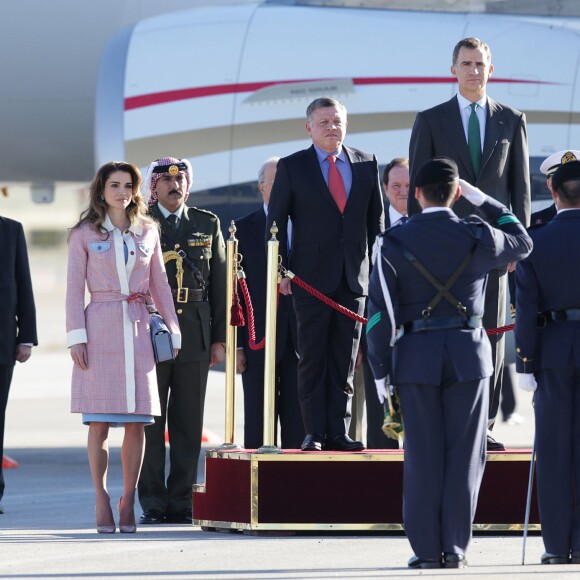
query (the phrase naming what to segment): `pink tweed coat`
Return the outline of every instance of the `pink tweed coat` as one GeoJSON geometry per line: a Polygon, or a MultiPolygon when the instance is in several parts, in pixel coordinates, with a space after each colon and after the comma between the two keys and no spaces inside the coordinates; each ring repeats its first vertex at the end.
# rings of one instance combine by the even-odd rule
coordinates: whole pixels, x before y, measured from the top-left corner
{"type": "Polygon", "coordinates": [[[108,237],[95,231],[87,223],[72,231],[69,243],[66,306],[67,346],[86,342],[88,357],[88,370],[73,366],[71,412],[144,414],[161,415],[154,358],[149,331],[149,312],[143,302],[125,300],[132,293],[149,293],[171,332],[174,346],[180,348],[181,338],[172,295],[167,280],[157,228],[149,224],[132,225],[126,232],[114,228],[108,216],[103,225],[108,230],[108,237]],[[91,297],[85,309],[85,285],[91,297]],[[128,250],[127,264],[124,258],[124,242],[128,250]]]}

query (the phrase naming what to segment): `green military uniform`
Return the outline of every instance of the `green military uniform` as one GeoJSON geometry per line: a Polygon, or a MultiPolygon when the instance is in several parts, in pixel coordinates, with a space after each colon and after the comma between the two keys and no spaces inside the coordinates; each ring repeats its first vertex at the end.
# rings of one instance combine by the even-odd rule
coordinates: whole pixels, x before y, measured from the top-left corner
{"type": "Polygon", "coordinates": [[[182,346],[177,359],[157,365],[157,374],[162,416],[155,418],[155,425],[146,428],[146,451],[138,488],[140,502],[144,511],[157,510],[170,516],[191,509],[192,486],[196,480],[202,433],[204,404],[210,357],[210,348],[212,343],[225,343],[226,329],[226,263],[225,246],[218,217],[209,211],[185,207],[176,233],[172,232],[170,225],[155,203],[149,212],[160,224],[162,232],[162,245],[169,284],[175,297],[175,306],[181,328],[182,346]],[[165,484],[165,431],[166,419],[170,444],[170,467],[169,476],[165,484]],[[179,260],[180,250],[184,250],[199,272],[194,273],[186,263],[179,260]]]}

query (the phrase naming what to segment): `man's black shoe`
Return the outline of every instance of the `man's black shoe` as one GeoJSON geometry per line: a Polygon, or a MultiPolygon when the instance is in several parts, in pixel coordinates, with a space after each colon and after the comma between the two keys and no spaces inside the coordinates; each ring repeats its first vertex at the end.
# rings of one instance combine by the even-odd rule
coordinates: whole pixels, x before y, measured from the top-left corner
{"type": "Polygon", "coordinates": [[[421,557],[413,556],[408,562],[408,567],[416,569],[426,569],[441,568],[441,560],[419,558],[421,557]]]}
{"type": "Polygon", "coordinates": [[[505,451],[506,449],[505,445],[503,443],[499,442],[492,437],[488,432],[487,437],[487,451],[505,451]]]}
{"type": "Polygon", "coordinates": [[[145,510],[139,519],[139,523],[144,525],[153,524],[160,524],[165,523],[166,515],[158,510],[150,509],[152,510],[145,510]]]}
{"type": "Polygon", "coordinates": [[[580,564],[580,550],[573,550],[571,554],[571,563],[574,564],[580,564]]]}
{"type": "Polygon", "coordinates": [[[340,434],[332,437],[328,437],[325,444],[325,450],[343,451],[350,452],[361,451],[365,449],[365,448],[362,442],[352,440],[348,435],[344,434],[340,434]]]}
{"type": "Polygon", "coordinates": [[[322,449],[323,443],[325,436],[324,434],[307,434],[301,446],[301,451],[321,451],[322,449]]]}
{"type": "Polygon", "coordinates": [[[173,513],[166,515],[164,523],[173,524],[185,524],[192,525],[192,512],[191,508],[179,512],[173,513]]]}
{"type": "Polygon", "coordinates": [[[549,553],[544,553],[541,557],[541,564],[566,564],[570,561],[568,555],[557,555],[549,553]]]}
{"type": "Polygon", "coordinates": [[[467,560],[463,554],[451,553],[444,553],[443,558],[443,568],[467,568],[467,560]]]}

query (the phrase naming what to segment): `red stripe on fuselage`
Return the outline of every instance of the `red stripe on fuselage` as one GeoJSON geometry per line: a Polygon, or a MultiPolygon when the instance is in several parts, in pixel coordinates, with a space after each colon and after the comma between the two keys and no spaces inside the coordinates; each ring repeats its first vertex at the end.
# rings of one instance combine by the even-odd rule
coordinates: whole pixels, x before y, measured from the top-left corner
{"type": "MultiPolygon", "coordinates": [[[[125,111],[151,106],[190,99],[212,96],[256,91],[270,86],[296,83],[315,82],[330,82],[337,79],[304,79],[306,80],[272,81],[232,84],[217,85],[159,92],[125,98],[125,111]]],[[[413,84],[426,84],[455,83],[456,79],[452,77],[374,77],[370,78],[353,78],[353,85],[413,84]]],[[[535,80],[526,80],[493,78],[488,81],[494,83],[533,84],[556,84],[535,80]]]]}

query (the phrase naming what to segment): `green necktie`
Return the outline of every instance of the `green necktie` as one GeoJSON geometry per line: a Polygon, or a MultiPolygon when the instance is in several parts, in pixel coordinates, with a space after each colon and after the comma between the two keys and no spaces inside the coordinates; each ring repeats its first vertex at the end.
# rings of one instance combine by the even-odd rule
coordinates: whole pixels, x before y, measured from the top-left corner
{"type": "Polygon", "coordinates": [[[468,123],[468,147],[472,164],[476,177],[479,175],[481,162],[481,140],[479,119],[476,113],[477,103],[473,103],[469,106],[471,107],[471,112],[468,123]]]}

